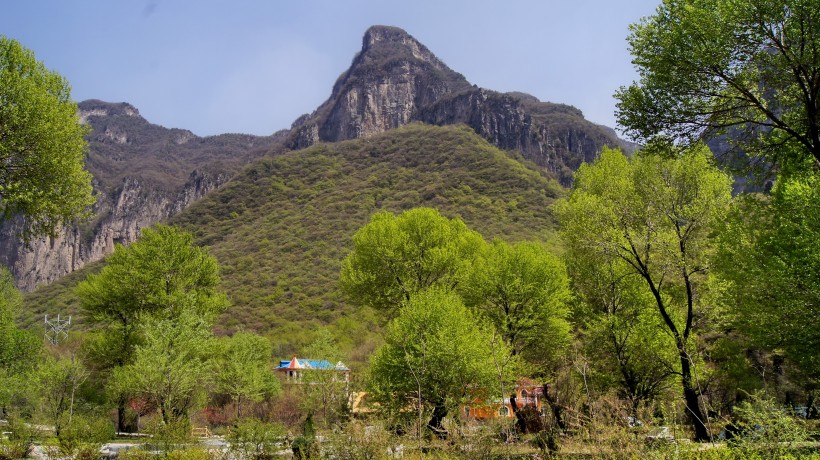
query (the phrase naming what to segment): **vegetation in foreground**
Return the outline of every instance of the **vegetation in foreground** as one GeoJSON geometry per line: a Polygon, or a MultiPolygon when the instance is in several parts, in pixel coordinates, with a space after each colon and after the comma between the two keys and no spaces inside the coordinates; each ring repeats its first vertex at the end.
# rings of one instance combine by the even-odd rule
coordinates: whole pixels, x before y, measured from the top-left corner
{"type": "MultiPolygon", "coordinates": [[[[113,437],[113,417],[119,429],[153,435],[140,451],[124,452],[122,457],[223,458],[226,454],[191,446],[191,437],[209,427],[226,436],[235,458],[270,458],[282,453],[297,458],[517,458],[559,456],[570,458],[818,458],[818,285],[820,232],[814,94],[805,89],[819,87],[800,72],[769,73],[797,56],[798,69],[817,69],[818,43],[818,10],[813,2],[667,0],[654,15],[635,27],[631,42],[643,80],[620,94],[628,128],[652,139],[632,158],[611,150],[578,170],[572,191],[556,205],[563,253],[536,238],[509,239],[501,233],[491,242],[471,229],[470,218],[498,216],[522,207],[539,217],[537,202],[478,201],[460,219],[398,201],[396,212],[383,211],[392,184],[378,185],[383,175],[367,176],[374,185],[340,208],[359,207],[363,217],[348,249],[337,254],[338,300],[371,313],[377,341],[359,380],[351,383],[322,368],[306,369],[279,382],[272,373],[270,338],[245,331],[215,338],[215,323],[229,311],[215,257],[195,243],[225,251],[218,241],[241,241],[231,222],[246,222],[245,231],[257,231],[271,214],[244,211],[293,202],[304,210],[286,224],[290,234],[300,235],[300,228],[328,228],[299,219],[328,215],[332,207],[314,209],[319,195],[334,195],[357,171],[345,158],[391,155],[411,164],[418,160],[389,136],[298,152],[254,165],[232,189],[259,192],[215,195],[236,199],[189,215],[216,221],[195,236],[178,227],[157,226],[129,248],[119,247],[106,265],[75,288],[81,311],[93,329],[56,337],[59,344],[46,346],[14,322],[21,301],[6,271],[0,279],[0,406],[9,434],[0,443],[3,458],[28,457],[35,440],[48,458],[96,458],[99,445],[113,437]],[[705,112],[718,110],[756,124],[772,107],[755,94],[771,80],[771,103],[789,107],[768,117],[773,129],[755,139],[767,147],[756,151],[778,167],[779,179],[769,196],[730,197],[728,179],[687,135],[705,112]],[[679,75],[668,65],[698,57],[720,73],[707,94],[687,94],[697,71],[679,75]],[[521,376],[543,381],[540,410],[534,412],[510,394],[521,376]],[[513,415],[478,422],[463,406],[482,404],[505,415],[508,400],[513,415]],[[348,385],[367,392],[375,403],[355,411],[347,401],[348,385]],[[659,106],[682,119],[652,118],[659,106]],[[288,174],[289,160],[306,169],[288,174]],[[725,104],[726,99],[745,101],[740,107],[725,104]],[[679,136],[677,145],[658,133],[679,136]],[[293,187],[306,179],[310,189],[293,187]]],[[[517,187],[523,176],[540,185],[538,173],[479,145],[480,158],[509,172],[508,188],[551,201],[547,188],[517,187]]],[[[299,350],[315,358],[346,359],[337,334],[325,329],[299,350]]],[[[421,195],[431,205],[449,201],[460,187],[435,188],[453,178],[437,177],[421,195]]],[[[252,269],[235,265],[228,270],[250,287],[252,269]]],[[[454,132],[415,126],[399,132],[436,135],[454,132]]],[[[445,161],[465,161],[471,147],[445,161]]],[[[302,240],[293,251],[309,248],[319,241],[302,240]]],[[[463,200],[476,199],[461,188],[463,200]]]]}

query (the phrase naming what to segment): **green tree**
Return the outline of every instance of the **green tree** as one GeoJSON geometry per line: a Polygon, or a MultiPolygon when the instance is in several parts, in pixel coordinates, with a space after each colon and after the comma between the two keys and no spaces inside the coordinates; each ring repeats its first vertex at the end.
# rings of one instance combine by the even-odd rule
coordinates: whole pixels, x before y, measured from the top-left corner
{"type": "Polygon", "coordinates": [[[625,262],[633,273],[639,276],[650,293],[667,332],[674,339],[686,411],[692,422],[697,440],[709,439],[705,416],[699,401],[699,392],[694,372],[695,356],[694,331],[696,317],[703,318],[707,306],[704,302],[709,260],[714,250],[714,242],[711,236],[716,223],[727,211],[731,201],[730,179],[712,164],[709,150],[700,145],[690,149],[652,152],[641,152],[631,160],[618,151],[605,149],[594,164],[581,166],[575,177],[575,184],[569,198],[557,206],[565,241],[574,251],[587,254],[584,259],[604,263],[614,256],[625,262]]]}
{"type": "Polygon", "coordinates": [[[820,167],[820,8],[815,0],[663,0],[656,13],[631,26],[628,40],[640,81],[618,91],[617,120],[633,138],[644,139],[661,134],[688,141],[698,140],[706,133],[713,135],[738,127],[733,134],[747,153],[761,153],[778,162],[808,162],[820,167]]]}
{"type": "Polygon", "coordinates": [[[607,257],[568,245],[566,256],[574,290],[580,301],[574,315],[579,327],[579,336],[586,353],[592,360],[595,370],[600,372],[598,380],[606,387],[615,386],[622,397],[630,401],[633,415],[637,415],[637,411],[641,404],[650,402],[670,387],[675,368],[675,345],[670,335],[664,333],[664,324],[656,310],[654,298],[644,285],[644,281],[627,263],[611,254],[607,257]]]}
{"type": "Polygon", "coordinates": [[[64,424],[70,424],[74,411],[77,393],[78,390],[88,377],[88,371],[76,354],[72,353],[68,356],[48,356],[40,365],[37,372],[42,398],[43,411],[55,428],[55,434],[59,437],[61,433],[61,429],[64,424]]]}
{"type": "Polygon", "coordinates": [[[334,367],[330,369],[308,369],[301,371],[303,382],[310,383],[300,386],[304,394],[302,405],[311,413],[321,410],[322,418],[326,424],[330,423],[334,418],[340,415],[347,405],[347,392],[349,383],[345,378],[344,374],[333,369],[340,363],[342,358],[337,341],[327,329],[323,328],[317,332],[316,338],[304,349],[305,356],[309,359],[324,360],[334,367]]]}
{"type": "Polygon", "coordinates": [[[124,366],[114,368],[111,385],[115,394],[122,394],[141,397],[159,407],[164,424],[174,424],[187,421],[190,411],[204,404],[213,372],[211,358],[214,345],[211,330],[211,324],[188,309],[175,318],[150,318],[142,323],[144,343],[136,348],[133,362],[124,366]]]}
{"type": "MultiPolygon", "coordinates": [[[[118,245],[99,274],[90,275],[76,289],[81,308],[87,319],[100,328],[102,333],[94,342],[90,353],[98,369],[104,373],[132,362],[136,346],[141,343],[141,324],[146,317],[176,318],[189,309],[191,313],[199,315],[208,323],[228,305],[226,297],[217,290],[219,280],[217,260],[205,250],[194,245],[192,235],[174,227],[159,225],[154,228],[144,230],[141,239],[127,247],[118,245]]],[[[115,395],[118,407],[119,431],[125,431],[125,394],[115,395]]]]}
{"type": "Polygon", "coordinates": [[[486,245],[470,265],[469,273],[459,289],[466,305],[475,308],[488,318],[510,346],[513,354],[521,355],[530,362],[542,364],[550,363],[569,342],[569,325],[566,319],[568,312],[567,303],[570,299],[569,281],[565,266],[562,261],[537,243],[525,242],[511,244],[496,239],[491,245],[486,245]]]}
{"type": "Polygon", "coordinates": [[[353,238],[353,250],[343,261],[340,278],[341,289],[354,302],[380,309],[394,310],[409,300],[413,294],[431,286],[455,287],[459,279],[483,240],[479,234],[468,229],[461,219],[448,219],[432,208],[415,208],[396,216],[388,212],[379,212],[373,215],[369,223],[356,232],[353,238]]]}
{"type": "Polygon", "coordinates": [[[216,366],[216,387],[218,392],[229,395],[236,405],[236,417],[240,419],[242,404],[246,402],[258,402],[276,395],[282,390],[278,380],[273,374],[270,364],[272,353],[272,345],[267,338],[251,333],[239,332],[230,337],[222,337],[217,341],[218,355],[216,366]]]}
{"type": "Polygon", "coordinates": [[[52,232],[60,225],[82,214],[93,202],[90,174],[84,170],[84,152],[86,145],[83,137],[89,130],[79,123],[76,104],[71,100],[69,83],[58,74],[45,68],[35,57],[33,53],[14,40],[0,35],[0,166],[0,222],[20,213],[28,217],[29,231],[35,234],[52,232]]]}
{"type": "MultiPolygon", "coordinates": [[[[432,412],[428,427],[436,433],[442,433],[441,421],[448,413],[477,395],[493,395],[498,381],[494,356],[507,360],[511,350],[502,344],[493,343],[493,327],[484,324],[464,306],[459,296],[439,286],[415,293],[388,326],[385,336],[385,344],[375,352],[371,359],[369,386],[376,401],[386,408],[398,411],[411,404],[417,407],[420,427],[423,414],[432,412]]],[[[511,380],[508,374],[504,380],[511,380]]]]}
{"type": "Polygon", "coordinates": [[[15,323],[15,317],[20,306],[22,297],[15,286],[13,277],[9,270],[4,267],[0,267],[0,415],[3,415],[16,396],[20,396],[24,392],[25,382],[25,376],[36,367],[40,355],[41,341],[30,332],[25,330],[19,329],[15,323]]]}
{"type": "Polygon", "coordinates": [[[820,175],[812,174],[779,180],[771,197],[747,196],[737,202],[722,234],[716,265],[721,278],[729,282],[725,292],[728,305],[728,318],[732,326],[743,333],[754,346],[781,352],[815,383],[820,379],[820,274],[820,175]]]}

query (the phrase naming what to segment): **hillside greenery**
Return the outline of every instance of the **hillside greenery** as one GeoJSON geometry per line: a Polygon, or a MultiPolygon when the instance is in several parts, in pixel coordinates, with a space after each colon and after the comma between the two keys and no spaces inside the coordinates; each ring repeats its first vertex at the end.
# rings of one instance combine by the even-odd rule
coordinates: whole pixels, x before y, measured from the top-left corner
{"type": "MultiPolygon", "coordinates": [[[[220,335],[242,329],[270,335],[278,355],[286,356],[310,341],[315,327],[331,325],[340,339],[361,341],[342,344],[349,350],[366,344],[367,331],[379,330],[382,320],[370,310],[354,307],[337,290],[340,262],[349,250],[354,232],[366,223],[372,213],[382,210],[397,212],[420,206],[430,206],[450,217],[458,217],[487,239],[553,241],[555,222],[549,207],[564,190],[536,167],[495,148],[464,126],[438,127],[415,124],[367,139],[320,145],[266,158],[252,164],[227,184],[180,214],[171,222],[187,230],[220,261],[222,286],[233,304],[216,324],[220,335]]],[[[26,296],[24,324],[33,325],[47,312],[77,313],[77,302],[71,287],[99,268],[92,266],[26,296]]],[[[82,316],[74,320],[84,325],[82,316]]]]}

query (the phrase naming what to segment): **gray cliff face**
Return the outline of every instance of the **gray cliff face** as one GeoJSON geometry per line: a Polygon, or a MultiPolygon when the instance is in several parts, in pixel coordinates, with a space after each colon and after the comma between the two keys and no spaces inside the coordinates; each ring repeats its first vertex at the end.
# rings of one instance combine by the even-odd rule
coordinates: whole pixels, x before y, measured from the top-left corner
{"type": "Polygon", "coordinates": [[[92,262],[99,260],[112,253],[116,244],[128,245],[139,237],[141,230],[176,214],[227,180],[227,176],[204,176],[194,171],[188,184],[178,194],[171,194],[144,187],[137,179],[126,178],[120,189],[113,195],[98,194],[98,200],[94,207],[95,219],[89,223],[62,228],[56,235],[43,237],[30,241],[28,245],[19,243],[16,237],[23,223],[20,219],[4,223],[0,228],[0,262],[10,268],[16,279],[18,288],[24,291],[30,291],[40,284],[48,284],[92,262]]]}
{"type": "Polygon", "coordinates": [[[24,223],[20,218],[0,223],[0,263],[11,269],[20,290],[29,291],[42,284],[48,284],[92,262],[99,260],[112,253],[116,244],[128,245],[139,237],[142,229],[168,219],[229,180],[244,164],[268,152],[281,141],[279,136],[264,137],[230,134],[201,138],[186,130],[166,128],[151,124],[141,117],[137,109],[126,103],[113,103],[91,100],[79,103],[79,115],[81,122],[90,124],[93,129],[88,136],[89,149],[86,167],[94,178],[94,193],[98,196],[89,221],[63,228],[54,237],[42,237],[25,244],[18,237],[24,223]]]}
{"type": "Polygon", "coordinates": [[[475,87],[461,75],[451,70],[425,47],[404,31],[395,27],[373,26],[365,33],[361,52],[355,57],[351,66],[337,81],[330,98],[312,114],[301,117],[294,123],[289,140],[290,148],[303,148],[318,142],[331,142],[368,136],[417,121],[437,125],[466,124],[500,149],[520,151],[524,157],[552,172],[561,182],[568,184],[574,171],[582,162],[593,160],[604,146],[631,148],[618,138],[612,130],[587,121],[579,110],[571,106],[541,102],[535,97],[521,93],[500,93],[475,87]]]}

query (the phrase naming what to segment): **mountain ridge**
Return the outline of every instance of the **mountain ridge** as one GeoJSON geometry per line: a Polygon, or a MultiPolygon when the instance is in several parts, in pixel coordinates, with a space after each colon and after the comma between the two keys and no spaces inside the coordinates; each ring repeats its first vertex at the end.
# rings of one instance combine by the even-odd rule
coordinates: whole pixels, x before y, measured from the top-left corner
{"type": "Polygon", "coordinates": [[[619,140],[613,130],[586,121],[579,109],[563,104],[543,102],[523,92],[503,93],[476,87],[437,58],[428,48],[399,27],[373,26],[364,33],[361,49],[335,83],[330,97],[311,114],[300,116],[290,128],[268,137],[234,134],[200,137],[187,130],[163,127],[146,121],[132,104],[88,100],[79,103],[79,119],[91,125],[87,166],[92,175],[97,199],[91,221],[62,228],[57,235],[36,240],[30,245],[23,245],[15,238],[24,223],[18,219],[0,224],[0,262],[11,268],[19,287],[27,292],[42,284],[46,284],[110,253],[117,243],[128,244],[137,238],[141,229],[174,216],[193,203],[227,183],[247,163],[261,157],[304,148],[320,143],[371,137],[416,122],[438,125],[466,125],[499,149],[520,152],[523,159],[534,163],[567,187],[575,170],[582,162],[592,160],[604,145],[629,147],[619,140]]]}

